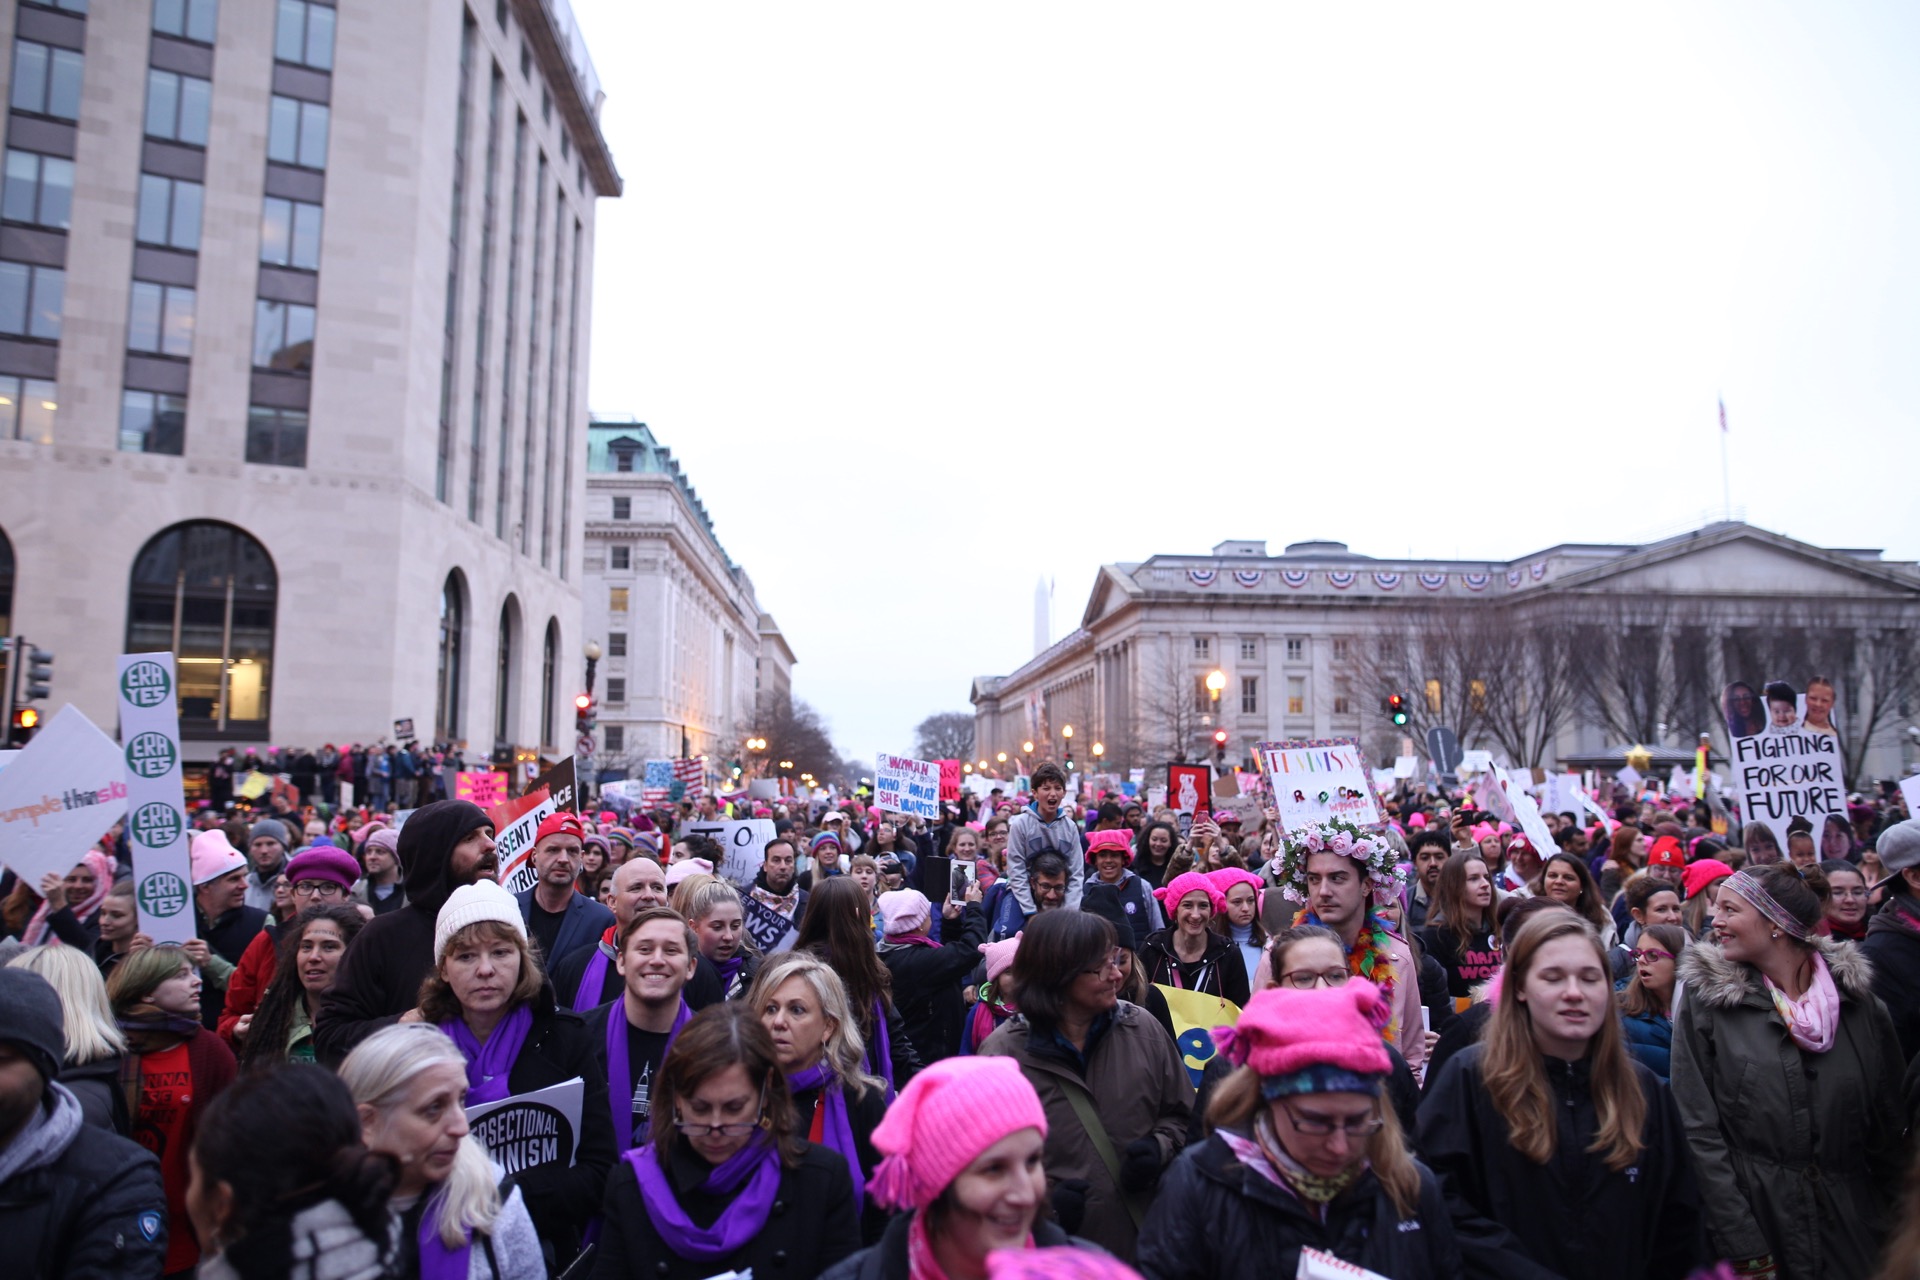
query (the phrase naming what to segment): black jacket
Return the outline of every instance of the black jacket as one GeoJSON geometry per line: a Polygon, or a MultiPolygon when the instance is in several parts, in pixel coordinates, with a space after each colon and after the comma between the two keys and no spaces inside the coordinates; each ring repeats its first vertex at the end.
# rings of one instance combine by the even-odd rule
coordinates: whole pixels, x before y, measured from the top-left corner
{"type": "MultiPolygon", "coordinates": [[[[569,899],[556,937],[551,955],[542,957],[542,963],[549,969],[578,952],[591,951],[607,929],[615,924],[615,914],[606,906],[575,891],[569,899]]],[[[531,937],[535,890],[529,889],[515,895],[522,917],[531,937]]]]}
{"type": "Polygon", "coordinates": [[[545,986],[533,1005],[533,1025],[508,1077],[511,1094],[525,1094],[579,1077],[584,1081],[580,1136],[575,1164],[569,1169],[530,1171],[509,1180],[520,1187],[531,1218],[542,1240],[552,1243],[556,1257],[564,1261],[578,1252],[580,1234],[604,1197],[607,1176],[616,1156],[611,1128],[606,1070],[601,1061],[603,1050],[581,1015],[554,1007],[551,988],[545,986]]]}
{"type": "MultiPolygon", "coordinates": [[[[267,913],[261,909],[242,906],[227,912],[211,923],[196,909],[197,934],[215,953],[236,966],[253,938],[267,925],[267,913]]],[[[215,1030],[225,1002],[226,982],[218,984],[208,981],[203,984],[201,1000],[203,1025],[209,1030],[215,1030]]]]}
{"type": "MultiPolygon", "coordinates": [[[[825,1148],[809,1145],[798,1167],[782,1169],[779,1187],[765,1226],[742,1247],[724,1258],[704,1261],[685,1258],[671,1252],[655,1228],[633,1172],[624,1158],[616,1164],[607,1186],[594,1280],[701,1280],[724,1272],[751,1270],[755,1280],[812,1280],[859,1248],[860,1236],[852,1198],[852,1184],[844,1159],[825,1148]]],[[[710,1226],[726,1203],[725,1198],[685,1189],[689,1182],[705,1172],[675,1170],[671,1177],[683,1207],[696,1224],[710,1226]]]]}
{"type": "Polygon", "coordinates": [[[1491,1016],[1492,1004],[1482,1000],[1471,1005],[1454,1016],[1440,1032],[1440,1039],[1429,1054],[1425,1072],[1426,1087],[1430,1091],[1440,1078],[1448,1061],[1466,1049],[1479,1043],[1481,1035],[1491,1016]]]}
{"type": "Polygon", "coordinates": [[[407,905],[368,921],[343,954],[331,987],[322,999],[315,1034],[316,1055],[322,1063],[334,1068],[358,1042],[416,1006],[421,985],[433,967],[433,936],[437,913],[455,887],[450,868],[452,849],[469,832],[493,825],[484,811],[467,801],[438,801],[416,810],[402,828],[396,851],[405,874],[407,905]]]}
{"type": "Polygon", "coordinates": [[[1637,1062],[1630,1064],[1648,1102],[1641,1155],[1628,1169],[1616,1172],[1589,1148],[1599,1127],[1585,1062],[1544,1061],[1559,1131],[1553,1157],[1544,1165],[1534,1164],[1511,1147],[1508,1122],[1494,1107],[1480,1072],[1485,1045],[1474,1045],[1455,1056],[1431,1084],[1419,1110],[1419,1151],[1442,1179],[1465,1257],[1476,1272],[1527,1277],[1561,1276],[1568,1280],[1614,1280],[1626,1276],[1680,1280],[1706,1261],[1700,1201],[1682,1123],[1671,1093],[1650,1070],[1637,1062]]]}
{"type": "Polygon", "coordinates": [[[967,976],[982,960],[978,946],[987,939],[987,919],[981,908],[969,905],[959,921],[943,921],[943,940],[938,947],[881,942],[877,952],[891,974],[893,1003],[922,1065],[956,1055],[965,1007],[961,989],[967,976]]]}
{"type": "Polygon", "coordinates": [[[127,1138],[131,1132],[131,1120],[126,1090],[120,1081],[125,1058],[115,1054],[83,1065],[64,1064],[58,1081],[76,1096],[86,1123],[127,1138]]]}
{"type": "Polygon", "coordinates": [[[83,1123],[63,1151],[29,1160],[28,1166],[0,1184],[0,1237],[7,1258],[0,1270],[21,1280],[156,1280],[162,1273],[167,1247],[168,1210],[157,1158],[142,1147],[95,1125],[83,1123]]]}
{"type": "Polygon", "coordinates": [[[1462,1259],[1438,1180],[1422,1165],[1417,1212],[1404,1220],[1370,1171],[1328,1205],[1324,1223],[1298,1198],[1240,1162],[1218,1134],[1184,1152],[1164,1176],[1139,1238],[1139,1270],[1147,1280],[1263,1280],[1295,1274],[1301,1248],[1313,1248],[1396,1280],[1456,1279],[1463,1274],[1462,1259]]]}
{"type": "MultiPolygon", "coordinates": [[[[1188,988],[1216,995],[1244,1009],[1250,995],[1250,981],[1239,948],[1226,937],[1208,931],[1207,948],[1201,962],[1205,969],[1188,988]]],[[[1173,987],[1184,985],[1174,980],[1174,967],[1177,961],[1172,942],[1173,925],[1148,935],[1141,951],[1140,962],[1145,966],[1149,982],[1173,987]]]]}
{"type": "Polygon", "coordinates": [[[1920,931],[1903,915],[1903,906],[1920,913],[1920,904],[1905,893],[1893,896],[1869,921],[1867,936],[1858,945],[1872,963],[1872,989],[1886,1007],[1894,1025],[1903,1057],[1911,1061],[1920,1053],[1920,931]]]}
{"type": "MultiPolygon", "coordinates": [[[[909,1280],[910,1272],[908,1238],[913,1217],[912,1213],[900,1213],[889,1219],[884,1234],[879,1242],[846,1258],[823,1273],[820,1280],[909,1280]]],[[[1069,1235],[1053,1222],[1041,1219],[1033,1224],[1034,1246],[1041,1248],[1072,1246],[1089,1252],[1104,1253],[1096,1245],[1069,1235]]]]}

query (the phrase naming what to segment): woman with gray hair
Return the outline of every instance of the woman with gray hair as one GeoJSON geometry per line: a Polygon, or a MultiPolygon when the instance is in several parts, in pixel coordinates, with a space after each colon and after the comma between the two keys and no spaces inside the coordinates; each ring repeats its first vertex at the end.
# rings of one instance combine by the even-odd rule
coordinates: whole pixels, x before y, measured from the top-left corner
{"type": "Polygon", "coordinates": [[[389,1202],[394,1238],[391,1242],[394,1274],[431,1280],[543,1280],[547,1272],[539,1239],[517,1186],[503,1199],[498,1188],[501,1172],[468,1129],[463,1103],[467,1088],[466,1058],[436,1027],[414,1023],[390,1026],[365,1039],[343,1062],[339,1073],[356,1103],[365,1146],[395,1159],[399,1175],[389,1202]]]}

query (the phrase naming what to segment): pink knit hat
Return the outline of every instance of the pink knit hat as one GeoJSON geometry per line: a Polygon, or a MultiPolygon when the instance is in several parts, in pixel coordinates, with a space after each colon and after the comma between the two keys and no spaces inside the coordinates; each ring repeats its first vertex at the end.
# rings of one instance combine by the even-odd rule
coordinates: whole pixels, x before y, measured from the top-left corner
{"type": "Polygon", "coordinates": [[[1224,899],[1220,891],[1205,874],[1189,871],[1177,876],[1171,883],[1153,892],[1170,916],[1176,911],[1180,902],[1189,893],[1201,892],[1207,895],[1213,911],[1217,914],[1224,909],[1224,899]]]}
{"type": "Polygon", "coordinates": [[[1304,990],[1276,986],[1253,994],[1235,1027],[1213,1030],[1218,1050],[1237,1066],[1250,1066],[1261,1078],[1266,1096],[1335,1091],[1378,1092],[1379,1083],[1393,1068],[1381,1034],[1391,1012],[1378,987],[1364,978],[1355,978],[1342,985],[1304,990]]]}
{"type": "Polygon", "coordinates": [[[1140,1280],[1139,1273],[1111,1256],[1090,1248],[1066,1246],[994,1250],[987,1258],[988,1280],[1140,1280]]]}
{"type": "Polygon", "coordinates": [[[1090,864],[1101,850],[1111,848],[1124,854],[1129,864],[1135,859],[1131,832],[1122,829],[1091,832],[1088,837],[1087,860],[1090,864]]]}
{"type": "Polygon", "coordinates": [[[1472,827],[1469,834],[1472,841],[1478,843],[1483,840],[1498,835],[1497,831],[1493,824],[1486,822],[1482,822],[1472,827]]]}
{"type": "Polygon", "coordinates": [[[986,982],[991,985],[1010,968],[1015,956],[1021,935],[1017,932],[1013,937],[990,943],[979,944],[978,949],[984,958],[986,982]]]}
{"type": "Polygon", "coordinates": [[[246,858],[232,847],[223,830],[216,828],[195,835],[189,844],[191,874],[195,888],[248,865],[246,858]]]}
{"type": "Polygon", "coordinates": [[[1012,1057],[976,1055],[943,1059],[924,1068],[903,1089],[872,1134],[873,1145],[885,1155],[866,1188],[881,1205],[901,1209],[925,1209],[980,1154],[1008,1136],[1031,1127],[1045,1137],[1048,1127],[1044,1110],[1035,1091],[1012,1057]]]}
{"type": "Polygon", "coordinates": [[[876,903],[886,937],[913,934],[924,934],[930,924],[931,910],[929,899],[920,891],[912,889],[900,889],[880,893],[876,903]]]}
{"type": "Polygon", "coordinates": [[[1266,886],[1259,876],[1245,869],[1236,867],[1224,867],[1205,874],[1220,896],[1219,910],[1224,910],[1227,895],[1233,887],[1241,883],[1253,885],[1256,893],[1256,905],[1263,900],[1266,886]]]}

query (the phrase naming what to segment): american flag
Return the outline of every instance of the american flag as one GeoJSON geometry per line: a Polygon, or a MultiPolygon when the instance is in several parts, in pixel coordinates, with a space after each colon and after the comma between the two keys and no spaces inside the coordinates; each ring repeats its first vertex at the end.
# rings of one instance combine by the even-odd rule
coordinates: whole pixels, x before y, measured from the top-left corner
{"type": "Polygon", "coordinates": [[[685,798],[698,800],[706,793],[705,776],[705,757],[694,757],[675,760],[672,767],[674,780],[685,784],[685,798]]]}
{"type": "Polygon", "coordinates": [[[669,788],[663,787],[647,787],[642,789],[640,796],[642,806],[650,809],[665,807],[671,803],[671,793],[669,788]]]}
{"type": "Polygon", "coordinates": [[[669,789],[674,778],[672,759],[661,759],[650,759],[645,762],[644,785],[648,788],[669,789]]]}

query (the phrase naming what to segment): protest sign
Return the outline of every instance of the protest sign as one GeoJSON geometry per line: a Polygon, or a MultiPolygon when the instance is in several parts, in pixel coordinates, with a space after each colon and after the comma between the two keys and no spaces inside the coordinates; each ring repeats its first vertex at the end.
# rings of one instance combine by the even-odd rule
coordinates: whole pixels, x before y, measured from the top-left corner
{"type": "Polygon", "coordinates": [[[3,771],[13,758],[17,757],[21,753],[17,750],[0,750],[0,771],[3,771]]]}
{"type": "Polygon", "coordinates": [[[1177,1051],[1192,1083],[1198,1087],[1207,1064],[1218,1052],[1213,1033],[1214,1027],[1236,1025],[1241,1012],[1238,1006],[1219,996],[1172,986],[1156,984],[1165,997],[1173,1025],[1177,1051]]]}
{"type": "Polygon", "coordinates": [[[120,656],[118,714],[124,745],[124,775],[128,816],[127,827],[139,928],[157,943],[184,942],[195,937],[197,929],[191,894],[191,865],[184,799],[174,654],[165,652],[120,656]]]}
{"type": "Polygon", "coordinates": [[[1914,776],[1901,780],[1899,784],[1900,791],[1910,817],[1920,816],[1920,773],[1914,776]]]}
{"type": "Polygon", "coordinates": [[[1532,844],[1541,859],[1549,858],[1558,848],[1533,797],[1503,771],[1497,771],[1502,782],[1507,784],[1505,794],[1518,826],[1532,844]]]}
{"type": "Polygon", "coordinates": [[[1283,829],[1296,832],[1306,825],[1338,818],[1365,827],[1384,823],[1384,808],[1373,788],[1365,755],[1356,739],[1259,742],[1255,752],[1283,829]]]}
{"type": "Polygon", "coordinates": [[[763,954],[769,955],[789,949],[797,936],[797,920],[781,914],[750,895],[742,894],[742,903],[745,928],[763,954]]]}
{"type": "Polygon", "coordinates": [[[539,824],[558,809],[545,788],[539,788],[489,810],[495,826],[495,855],[499,864],[498,882],[511,892],[518,893],[533,888],[538,878],[531,857],[539,824]]]}
{"type": "Polygon", "coordinates": [[[1169,799],[1169,793],[1167,787],[1148,787],[1146,793],[1146,808],[1150,814],[1168,805],[1169,799]]]}
{"type": "MultiPolygon", "coordinates": [[[[1386,1276],[1349,1262],[1332,1254],[1309,1248],[1301,1248],[1292,1280],[1389,1280],[1386,1276]]],[[[722,1276],[712,1280],[725,1280],[722,1276]]]]}
{"type": "Polygon", "coordinates": [[[935,763],[880,752],[877,756],[874,796],[871,807],[934,821],[939,817],[938,803],[940,787],[939,766],[935,763]]]}
{"type": "Polygon", "coordinates": [[[1470,773],[1484,773],[1490,771],[1493,764],[1491,750],[1473,749],[1462,752],[1461,767],[1470,773]]]}
{"type": "Polygon", "coordinates": [[[1212,782],[1211,769],[1205,765],[1170,764],[1168,768],[1168,784],[1165,802],[1181,814],[1200,815],[1209,812],[1212,806],[1211,790],[1212,782]]]}
{"type": "Polygon", "coordinates": [[[484,809],[491,809],[508,799],[508,777],[506,773],[493,771],[462,771],[456,773],[455,798],[471,802],[484,809]]]}
{"type": "Polygon", "coordinates": [[[1755,685],[1736,680],[1723,689],[1722,711],[1730,742],[1731,790],[1743,822],[1766,825],[1784,852],[1788,843],[1787,826],[1798,817],[1808,821],[1817,846],[1829,815],[1846,822],[1846,790],[1839,732],[1832,719],[1834,701],[1832,684],[1817,676],[1806,683],[1805,694],[1779,679],[1755,685]]]}
{"type": "Polygon", "coordinates": [[[600,784],[600,794],[603,799],[619,798],[634,803],[639,802],[644,784],[641,780],[629,779],[621,779],[600,784]]]}
{"type": "Polygon", "coordinates": [[[273,788],[273,777],[258,770],[251,770],[237,778],[235,786],[235,796],[249,800],[256,800],[267,794],[273,788]]]}
{"type": "Polygon", "coordinates": [[[1410,779],[1415,776],[1418,765],[1419,758],[1414,755],[1396,756],[1392,772],[1394,779],[1410,779]]]}
{"type": "Polygon", "coordinates": [[[939,769],[939,800],[943,802],[958,802],[961,797],[962,764],[958,759],[950,760],[943,759],[936,761],[939,769]]]}
{"type": "MultiPolygon", "coordinates": [[[[64,876],[127,809],[127,768],[118,745],[69,704],[38,730],[26,748],[12,754],[12,761],[0,775],[0,860],[30,888],[36,889],[49,871],[64,876]]],[[[179,941],[192,936],[190,917],[188,931],[179,941]]]]}
{"type": "Polygon", "coordinates": [[[466,1110],[468,1127],[508,1177],[532,1170],[566,1168],[575,1165],[584,1099],[584,1082],[579,1076],[556,1085],[488,1103],[470,1105],[466,1110]]]}
{"type": "Polygon", "coordinates": [[[403,744],[415,738],[414,720],[410,718],[398,718],[393,721],[394,742],[403,744]]]}
{"type": "Polygon", "coordinates": [[[532,781],[527,790],[534,791],[545,789],[553,801],[556,810],[579,811],[574,757],[570,755],[556,762],[532,781]]]}
{"type": "Polygon", "coordinates": [[[772,819],[759,818],[743,820],[694,820],[681,823],[676,832],[676,842],[697,834],[713,840],[722,848],[722,859],[713,871],[742,889],[751,885],[763,865],[766,846],[774,839],[775,829],[772,819]]]}

